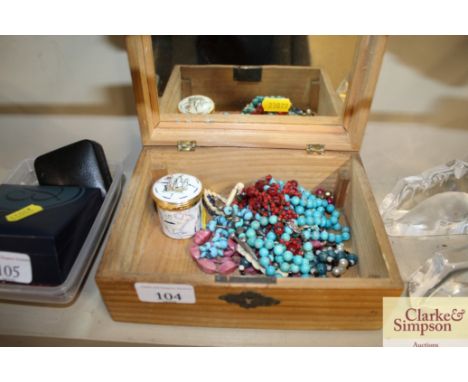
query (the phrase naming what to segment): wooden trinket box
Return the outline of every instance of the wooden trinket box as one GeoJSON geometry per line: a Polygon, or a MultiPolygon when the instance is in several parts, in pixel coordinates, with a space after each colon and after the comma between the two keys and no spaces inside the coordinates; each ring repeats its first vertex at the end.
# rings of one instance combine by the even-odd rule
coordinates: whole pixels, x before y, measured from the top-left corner
{"type": "MultiPolygon", "coordinates": [[[[206,86],[214,86],[211,96],[218,99],[225,98],[225,107],[240,106],[231,99],[208,73],[214,70],[220,83],[226,84],[233,67],[174,67],[163,98],[158,100],[151,36],[133,36],[126,39],[143,145],[141,154],[125,194],[96,277],[97,284],[112,318],[118,321],[212,327],[306,329],[376,329],[382,327],[382,297],[401,295],[403,284],[360,157],[359,151],[385,47],[385,37],[359,37],[346,99],[344,103],[335,96],[324,72],[309,69],[308,94],[314,94],[311,83],[325,83],[314,97],[324,97],[334,111],[311,117],[266,115],[220,115],[191,116],[176,114],[175,106],[179,97],[209,90],[206,86]],[[187,253],[191,240],[173,240],[163,234],[150,192],[152,183],[166,173],[188,173],[199,178],[205,186],[221,194],[226,193],[239,181],[249,183],[268,174],[283,180],[295,179],[306,188],[313,189],[320,186],[335,191],[337,207],[343,210],[345,223],[351,227],[352,239],[346,246],[359,255],[359,263],[340,278],[285,278],[253,277],[236,275],[224,277],[204,274],[187,253]],[[136,282],[150,294],[149,298],[137,293],[136,282]]],[[[277,69],[290,74],[293,81],[299,68],[288,67],[277,69]]],[[[277,68],[262,67],[263,79],[268,80],[267,72],[274,73],[277,68]]],[[[235,92],[235,83],[225,88],[227,92],[235,92]]],[[[273,85],[267,85],[267,91],[278,94],[273,85]]],[[[289,76],[285,73],[279,81],[287,81],[289,76]]]]}

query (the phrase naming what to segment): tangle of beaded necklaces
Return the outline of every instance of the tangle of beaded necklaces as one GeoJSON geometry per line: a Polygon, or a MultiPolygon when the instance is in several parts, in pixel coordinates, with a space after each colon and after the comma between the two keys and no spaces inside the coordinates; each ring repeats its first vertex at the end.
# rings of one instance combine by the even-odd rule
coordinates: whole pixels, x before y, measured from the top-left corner
{"type": "Polygon", "coordinates": [[[341,213],[334,205],[334,197],[332,193],[321,188],[311,192],[302,187],[294,180],[285,181],[275,179],[269,175],[246,187],[240,182],[233,188],[227,199],[211,191],[205,189],[204,204],[212,217],[204,229],[196,233],[190,251],[191,255],[201,269],[208,273],[229,274],[237,270],[242,274],[250,275],[261,274],[272,277],[326,277],[330,274],[338,278],[358,262],[358,256],[344,249],[344,243],[352,238],[349,227],[342,226],[339,221],[341,213]]]}

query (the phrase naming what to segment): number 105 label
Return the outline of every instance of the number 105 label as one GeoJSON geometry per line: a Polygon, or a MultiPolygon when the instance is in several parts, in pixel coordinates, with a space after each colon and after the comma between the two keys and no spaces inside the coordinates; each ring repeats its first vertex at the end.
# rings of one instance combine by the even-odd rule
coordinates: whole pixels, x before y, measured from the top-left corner
{"type": "Polygon", "coordinates": [[[185,284],[166,284],[144,283],[135,283],[135,287],[138,297],[142,302],[165,303],[170,303],[193,304],[196,302],[194,289],[193,286],[185,284]]]}
{"type": "Polygon", "coordinates": [[[0,251],[0,280],[5,281],[28,284],[32,282],[32,270],[30,258],[27,254],[23,254],[19,253],[11,252],[0,251]]]}

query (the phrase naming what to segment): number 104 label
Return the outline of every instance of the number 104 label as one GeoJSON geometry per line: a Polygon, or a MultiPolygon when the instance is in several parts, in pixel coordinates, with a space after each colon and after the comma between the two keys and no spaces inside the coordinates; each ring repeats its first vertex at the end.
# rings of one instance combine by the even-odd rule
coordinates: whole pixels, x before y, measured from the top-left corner
{"type": "Polygon", "coordinates": [[[5,281],[28,284],[32,283],[32,269],[31,264],[30,257],[26,254],[11,252],[0,251],[0,280],[5,281]]]}
{"type": "Polygon", "coordinates": [[[193,304],[196,302],[194,289],[193,286],[184,284],[166,284],[144,283],[135,283],[135,287],[138,297],[142,302],[165,303],[170,303],[193,304]]]}

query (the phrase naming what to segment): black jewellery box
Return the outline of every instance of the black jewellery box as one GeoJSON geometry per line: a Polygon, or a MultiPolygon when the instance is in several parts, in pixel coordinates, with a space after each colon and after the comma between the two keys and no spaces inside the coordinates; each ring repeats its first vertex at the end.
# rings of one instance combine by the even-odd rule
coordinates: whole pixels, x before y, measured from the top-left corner
{"type": "Polygon", "coordinates": [[[102,145],[90,140],[81,140],[39,156],[34,161],[34,172],[40,186],[28,186],[8,184],[0,186],[0,257],[0,280],[16,283],[48,285],[57,285],[63,283],[67,277],[94,221],[112,181],[102,145]]]}
{"type": "Polygon", "coordinates": [[[98,213],[103,201],[102,191],[98,188],[94,188],[55,186],[30,186],[3,184],[0,188],[0,254],[7,259],[2,262],[7,265],[0,271],[4,273],[0,280],[5,281],[20,282],[37,285],[58,285],[64,282],[98,213]],[[15,259],[25,262],[26,270],[14,265],[15,259]],[[13,259],[13,265],[9,267],[8,258],[13,259]],[[24,278],[16,281],[15,276],[24,278]],[[29,272],[33,277],[23,275],[29,272]]]}
{"type": "Polygon", "coordinates": [[[102,147],[99,143],[85,139],[56,149],[33,159],[25,159],[13,170],[0,188],[0,300],[64,305],[73,302],[79,291],[109,226],[120,197],[124,179],[122,166],[118,162],[113,165],[112,176],[102,147]]]}

